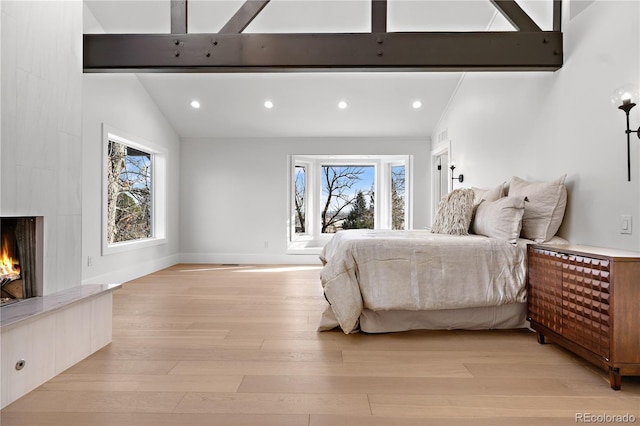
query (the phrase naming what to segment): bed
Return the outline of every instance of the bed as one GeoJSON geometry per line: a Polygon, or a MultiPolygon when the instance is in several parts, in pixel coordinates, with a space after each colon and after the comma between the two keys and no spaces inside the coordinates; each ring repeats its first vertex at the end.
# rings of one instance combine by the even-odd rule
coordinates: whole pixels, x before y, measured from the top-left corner
{"type": "MultiPolygon", "coordinates": [[[[518,194],[518,183],[512,179],[508,197],[502,189],[493,195],[483,192],[484,199],[471,188],[454,191],[440,204],[433,230],[345,230],[337,232],[323,249],[320,258],[323,264],[320,278],[327,304],[318,328],[321,332],[339,327],[347,334],[359,331],[373,333],[403,331],[415,329],[498,329],[526,327],[526,248],[528,244],[546,241],[560,244],[567,241],[556,236],[566,204],[566,191],[559,190],[561,207],[552,209],[553,224],[540,227],[526,221],[525,208],[533,208],[539,198],[532,188],[525,188],[526,195],[518,194]]],[[[540,211],[529,211],[529,220],[538,221],[540,211]]],[[[552,182],[564,188],[564,178],[552,182]]]]}

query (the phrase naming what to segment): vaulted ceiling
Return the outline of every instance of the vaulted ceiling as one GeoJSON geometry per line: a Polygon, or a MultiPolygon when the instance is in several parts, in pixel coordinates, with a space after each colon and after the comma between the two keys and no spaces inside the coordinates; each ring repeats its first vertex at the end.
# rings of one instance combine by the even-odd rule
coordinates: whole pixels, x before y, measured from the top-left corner
{"type": "MultiPolygon", "coordinates": [[[[138,74],[139,79],[181,137],[358,137],[381,136],[428,138],[463,76],[463,72],[328,72],[293,73],[138,74]],[[201,107],[196,110],[189,105],[192,100],[199,100],[201,107]],[[338,101],[347,101],[347,109],[338,108],[338,101]],[[269,99],[274,107],[267,110],[263,103],[269,99]],[[417,99],[423,105],[416,110],[412,105],[417,99]]],[[[369,32],[371,27],[371,6],[369,0],[272,0],[243,33],[341,32],[346,33],[369,32]]],[[[392,32],[441,31],[484,31],[490,27],[495,31],[511,31],[515,30],[488,0],[388,0],[387,31],[392,32]]],[[[170,33],[170,0],[112,1],[85,0],[87,8],[84,19],[85,33],[170,33]]],[[[244,0],[190,0],[188,11],[188,33],[210,33],[219,31],[243,4],[244,0]]],[[[520,5],[543,30],[550,30],[552,25],[552,1],[522,1],[520,5]]],[[[88,75],[87,79],[115,78],[110,74],[88,75]]]]}

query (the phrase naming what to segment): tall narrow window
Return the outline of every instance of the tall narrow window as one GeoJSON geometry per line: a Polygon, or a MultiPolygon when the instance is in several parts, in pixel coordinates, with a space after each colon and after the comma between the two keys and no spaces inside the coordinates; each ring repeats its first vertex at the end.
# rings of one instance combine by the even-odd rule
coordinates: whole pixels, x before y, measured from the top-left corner
{"type": "Polygon", "coordinates": [[[107,169],[108,173],[107,208],[107,235],[109,244],[135,240],[146,239],[152,237],[152,155],[147,152],[133,148],[121,143],[110,140],[108,146],[107,169]]]}
{"type": "Polygon", "coordinates": [[[298,234],[302,234],[306,233],[307,226],[306,225],[306,216],[305,212],[306,208],[306,166],[296,165],[294,172],[294,201],[295,233],[298,234]]]}
{"type": "Polygon", "coordinates": [[[405,181],[405,166],[403,165],[391,167],[391,219],[392,229],[399,230],[405,229],[405,206],[406,202],[405,181]]]}
{"type": "Polygon", "coordinates": [[[334,233],[341,229],[374,228],[374,202],[375,166],[329,165],[323,165],[321,173],[322,184],[321,213],[321,233],[334,233]]]}

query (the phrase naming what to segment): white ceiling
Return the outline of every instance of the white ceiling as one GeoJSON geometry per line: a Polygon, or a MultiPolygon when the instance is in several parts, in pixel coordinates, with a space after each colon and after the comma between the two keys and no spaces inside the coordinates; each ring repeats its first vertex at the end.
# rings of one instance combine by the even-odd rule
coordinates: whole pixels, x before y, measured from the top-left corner
{"type": "MultiPolygon", "coordinates": [[[[139,79],[181,137],[332,137],[387,136],[429,138],[461,78],[462,73],[336,73],[320,73],[138,74],[139,79]],[[201,102],[201,108],[196,110],[188,106],[193,98],[201,102]],[[422,109],[411,108],[413,100],[422,100],[422,109]],[[347,109],[341,110],[336,106],[341,99],[348,103],[347,109]],[[263,108],[265,99],[275,103],[272,109],[263,108]]],[[[368,32],[370,28],[370,0],[272,0],[244,32],[257,33],[290,32],[368,32]]],[[[388,0],[388,31],[484,31],[490,23],[513,30],[488,0],[388,0]]],[[[85,33],[168,33],[170,26],[170,0],[131,1],[127,0],[84,0],[93,17],[85,13],[84,28],[85,33]]],[[[244,2],[244,0],[189,0],[188,31],[192,33],[218,31],[244,2]]],[[[546,10],[527,11],[542,26],[535,15],[548,15],[546,10]]]]}

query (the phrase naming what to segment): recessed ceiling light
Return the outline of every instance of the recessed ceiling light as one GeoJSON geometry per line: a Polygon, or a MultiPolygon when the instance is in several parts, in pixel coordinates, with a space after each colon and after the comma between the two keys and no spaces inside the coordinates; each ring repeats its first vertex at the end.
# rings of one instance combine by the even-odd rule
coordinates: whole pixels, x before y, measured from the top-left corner
{"type": "Polygon", "coordinates": [[[419,100],[415,100],[412,104],[412,105],[414,109],[418,109],[421,108],[422,104],[423,103],[419,100]]]}
{"type": "Polygon", "coordinates": [[[264,102],[264,107],[268,109],[274,108],[273,107],[274,105],[272,101],[268,100],[264,102]]]}
{"type": "Polygon", "coordinates": [[[345,101],[341,101],[338,103],[338,107],[341,109],[346,109],[347,107],[347,102],[345,101]]]}
{"type": "Polygon", "coordinates": [[[197,109],[201,107],[200,102],[196,100],[192,100],[190,104],[192,108],[197,109]]]}

